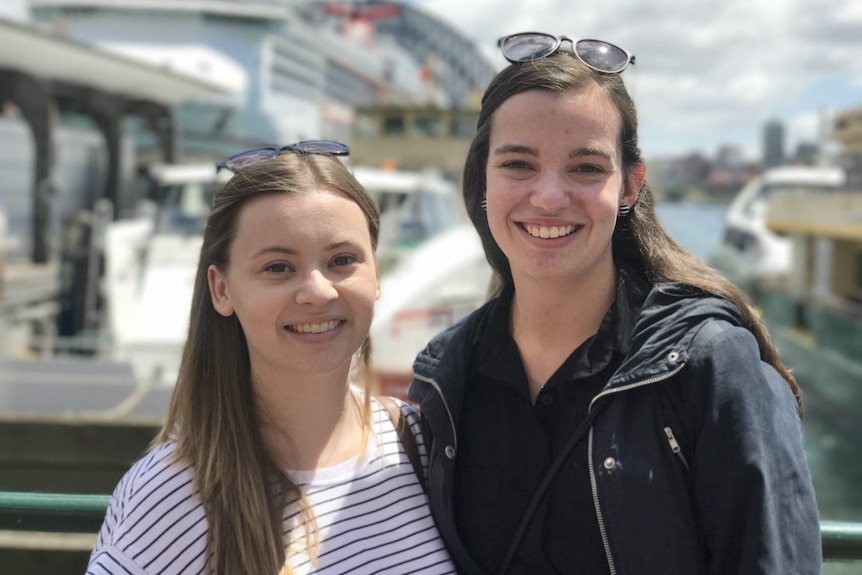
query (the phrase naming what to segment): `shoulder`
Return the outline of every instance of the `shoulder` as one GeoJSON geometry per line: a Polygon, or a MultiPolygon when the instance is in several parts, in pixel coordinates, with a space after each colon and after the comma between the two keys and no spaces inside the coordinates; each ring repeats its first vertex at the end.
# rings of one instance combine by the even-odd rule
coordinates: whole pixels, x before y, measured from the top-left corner
{"type": "Polygon", "coordinates": [[[179,572],[195,559],[202,565],[206,562],[206,521],[204,511],[195,491],[191,466],[175,458],[175,444],[168,442],[156,446],[133,465],[120,481],[113,494],[91,558],[91,564],[99,561],[101,557],[124,556],[133,560],[148,572],[179,572]]]}
{"type": "Polygon", "coordinates": [[[775,423],[782,422],[786,429],[795,431],[801,425],[796,399],[788,382],[769,364],[761,359],[759,345],[753,333],[744,327],[719,319],[706,320],[692,340],[688,365],[690,375],[686,392],[696,403],[707,407],[703,414],[708,422],[733,421],[738,423],[749,420],[754,425],[763,425],[766,420],[771,420],[775,423]]]}
{"type": "Polygon", "coordinates": [[[470,346],[476,336],[482,333],[485,323],[495,307],[498,300],[494,299],[483,305],[433,337],[419,355],[430,358],[437,359],[441,358],[446,350],[452,347],[459,349],[465,346],[470,346]]]}
{"type": "Polygon", "coordinates": [[[390,396],[373,397],[372,404],[372,418],[375,433],[379,435],[393,432],[401,436],[400,426],[405,423],[418,444],[421,443],[421,418],[419,406],[413,402],[390,396]]]}

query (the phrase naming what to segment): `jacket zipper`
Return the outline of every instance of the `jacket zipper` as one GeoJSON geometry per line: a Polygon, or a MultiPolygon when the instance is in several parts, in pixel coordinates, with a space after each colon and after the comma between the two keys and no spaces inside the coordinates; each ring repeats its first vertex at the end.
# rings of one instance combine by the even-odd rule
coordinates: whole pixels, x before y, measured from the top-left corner
{"type": "Polygon", "coordinates": [[[441,389],[435,380],[414,372],[414,378],[429,384],[434,388],[440,397],[446,410],[453,436],[453,448],[457,454],[458,444],[456,429],[453,416],[449,406],[441,389]]]}
{"type": "Polygon", "coordinates": [[[689,471],[689,467],[688,463],[683,454],[680,446],[675,437],[671,428],[665,426],[664,431],[670,445],[671,449],[675,455],[679,458],[686,470],[689,471]]]}
{"type": "MultiPolygon", "coordinates": [[[[609,568],[610,575],[616,575],[617,573],[609,544],[609,541],[599,502],[597,486],[592,454],[593,450],[593,435],[594,425],[592,425],[589,432],[588,447],[588,467],[593,500],[601,536],[609,568]]],[[[661,375],[652,377],[642,381],[611,389],[601,392],[593,398],[588,409],[588,415],[598,399],[605,396],[664,381],[675,375],[685,367],[685,363],[682,363],[671,371],[661,375]]]]}
{"type": "Polygon", "coordinates": [[[610,575],[616,575],[616,571],[614,561],[610,549],[607,534],[598,500],[597,486],[592,457],[591,456],[593,444],[593,426],[590,426],[588,441],[588,467],[593,500],[596,511],[597,519],[609,569],[610,575]]]}

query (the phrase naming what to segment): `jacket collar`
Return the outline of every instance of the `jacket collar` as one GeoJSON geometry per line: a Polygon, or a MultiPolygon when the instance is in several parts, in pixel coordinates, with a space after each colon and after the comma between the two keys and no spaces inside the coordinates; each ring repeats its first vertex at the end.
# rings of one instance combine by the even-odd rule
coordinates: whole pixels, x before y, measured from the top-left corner
{"type": "MultiPolygon", "coordinates": [[[[671,371],[688,359],[689,347],[698,327],[708,318],[723,319],[735,325],[742,325],[741,313],[732,302],[680,283],[666,282],[653,285],[645,299],[631,331],[630,346],[625,360],[609,382],[608,387],[616,387],[671,371]]],[[[428,385],[411,390],[411,399],[423,403],[426,394],[441,393],[453,414],[460,413],[463,385],[469,374],[472,358],[492,308],[497,303],[496,299],[487,303],[455,325],[435,337],[419,355],[414,364],[414,371],[420,379],[434,380],[438,390],[428,385]]]]}

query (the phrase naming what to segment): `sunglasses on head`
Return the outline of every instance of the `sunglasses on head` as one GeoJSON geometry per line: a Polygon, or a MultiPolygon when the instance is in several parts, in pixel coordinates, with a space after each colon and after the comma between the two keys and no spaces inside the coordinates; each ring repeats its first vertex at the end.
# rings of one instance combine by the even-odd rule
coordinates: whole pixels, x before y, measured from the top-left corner
{"type": "Polygon", "coordinates": [[[305,154],[313,154],[335,156],[348,156],[350,151],[348,144],[324,140],[311,140],[283,146],[274,146],[255,149],[238,154],[217,162],[217,172],[223,169],[235,171],[261,161],[274,158],[285,152],[305,154]]]}
{"type": "Polygon", "coordinates": [[[571,43],[573,52],[580,61],[590,68],[598,72],[609,74],[621,73],[628,65],[635,63],[635,56],[622,48],[608,42],[592,39],[575,40],[567,36],[555,36],[550,34],[538,32],[523,32],[502,37],[498,41],[498,46],[501,50],[504,57],[511,63],[523,63],[545,58],[557,52],[564,40],[571,43]]]}

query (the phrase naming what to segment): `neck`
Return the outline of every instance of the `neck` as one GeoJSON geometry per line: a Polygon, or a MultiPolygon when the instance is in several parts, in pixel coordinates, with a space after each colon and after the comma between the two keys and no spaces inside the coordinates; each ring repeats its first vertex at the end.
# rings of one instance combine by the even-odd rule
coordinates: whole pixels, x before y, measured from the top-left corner
{"type": "Polygon", "coordinates": [[[319,377],[306,377],[286,376],[277,381],[270,379],[255,378],[255,388],[262,439],[277,466],[283,469],[313,469],[335,465],[354,457],[361,451],[365,425],[359,400],[350,389],[346,372],[319,377]]]}
{"type": "Polygon", "coordinates": [[[528,380],[531,399],[535,401],[538,394],[547,381],[577,347],[597,332],[605,315],[613,303],[615,292],[615,271],[611,264],[604,274],[594,274],[577,282],[556,280],[536,281],[533,277],[522,281],[515,277],[516,290],[513,299],[511,314],[511,334],[518,347],[528,380]]]}
{"type": "Polygon", "coordinates": [[[514,278],[516,289],[512,307],[512,336],[522,333],[536,339],[551,342],[571,339],[574,334],[584,334],[588,337],[596,332],[615,299],[615,271],[612,264],[600,273],[596,273],[575,281],[554,279],[537,281],[533,278],[514,278]]]}

